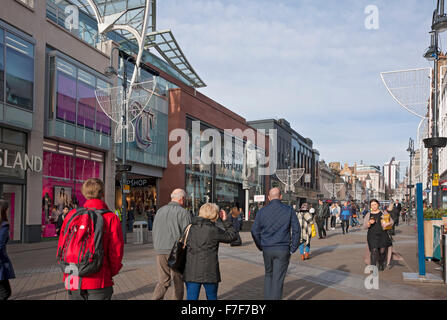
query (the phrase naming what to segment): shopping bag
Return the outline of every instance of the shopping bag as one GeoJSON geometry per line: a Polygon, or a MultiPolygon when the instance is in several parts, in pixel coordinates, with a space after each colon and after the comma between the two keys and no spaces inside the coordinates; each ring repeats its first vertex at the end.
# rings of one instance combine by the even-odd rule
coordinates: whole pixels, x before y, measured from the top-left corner
{"type": "Polygon", "coordinates": [[[316,236],[316,231],[315,226],[313,223],[311,226],[311,236],[314,237],[316,236]]]}

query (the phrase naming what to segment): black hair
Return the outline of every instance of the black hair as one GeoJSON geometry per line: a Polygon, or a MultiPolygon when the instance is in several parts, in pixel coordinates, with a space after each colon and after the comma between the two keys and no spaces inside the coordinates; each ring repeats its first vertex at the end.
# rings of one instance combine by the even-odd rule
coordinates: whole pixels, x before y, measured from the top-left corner
{"type": "Polygon", "coordinates": [[[376,202],[379,206],[380,209],[380,204],[378,200],[376,199],[371,199],[369,203],[370,207],[372,202],[376,202]]]}

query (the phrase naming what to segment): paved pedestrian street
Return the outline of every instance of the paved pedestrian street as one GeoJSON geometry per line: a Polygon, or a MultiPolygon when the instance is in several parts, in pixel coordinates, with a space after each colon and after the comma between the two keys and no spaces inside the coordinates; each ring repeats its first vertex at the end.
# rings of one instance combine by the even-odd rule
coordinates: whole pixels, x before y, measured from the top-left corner
{"type": "MultiPolygon", "coordinates": [[[[418,272],[416,231],[414,225],[402,225],[397,228],[394,245],[396,250],[404,257],[405,261],[395,261],[392,269],[379,273],[379,289],[366,289],[364,283],[367,276],[364,272],[365,267],[363,256],[366,246],[366,231],[356,228],[345,236],[338,225],[335,231],[329,231],[326,239],[313,239],[311,245],[311,260],[301,261],[299,253],[295,253],[292,257],[284,287],[284,300],[313,300],[329,299],[333,300],[402,299],[447,299],[447,291],[444,284],[403,282],[402,272],[418,272]]],[[[17,278],[10,280],[13,292],[11,299],[16,300],[30,299],[35,300],[65,300],[66,296],[60,269],[55,263],[56,241],[40,242],[42,243],[9,245],[8,252],[16,270],[17,278]]],[[[222,276],[218,298],[224,300],[244,300],[263,299],[264,268],[262,254],[256,248],[249,232],[242,232],[243,246],[237,247],[221,244],[220,249],[220,265],[222,276]]],[[[115,282],[113,300],[150,300],[157,281],[155,252],[151,243],[140,245],[132,244],[132,236],[130,233],[125,249],[124,266],[119,274],[114,278],[115,282]]],[[[433,262],[426,262],[427,272],[440,275],[439,266],[433,262]]],[[[203,288],[199,299],[206,299],[203,288]]],[[[170,297],[172,293],[171,288],[166,296],[170,297]]]]}

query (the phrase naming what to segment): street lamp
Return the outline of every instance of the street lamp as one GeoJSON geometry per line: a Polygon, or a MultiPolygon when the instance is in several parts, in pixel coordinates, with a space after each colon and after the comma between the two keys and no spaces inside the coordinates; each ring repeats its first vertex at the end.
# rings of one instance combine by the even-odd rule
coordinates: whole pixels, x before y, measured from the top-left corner
{"type": "Polygon", "coordinates": [[[110,65],[106,68],[104,72],[107,77],[111,78],[118,75],[118,71],[114,68],[113,63],[113,51],[118,50],[120,56],[123,63],[123,79],[122,83],[123,91],[123,102],[122,109],[123,107],[122,126],[122,162],[121,166],[117,166],[117,172],[121,172],[121,181],[122,203],[122,226],[124,242],[127,243],[127,234],[126,230],[127,220],[127,203],[125,190],[125,186],[127,183],[127,179],[126,172],[131,170],[130,166],[126,164],[127,142],[127,130],[126,128],[128,119],[127,118],[127,76],[126,63],[133,57],[129,55],[125,61],[124,56],[122,51],[118,47],[114,47],[111,52],[110,65]]]}
{"type": "Polygon", "coordinates": [[[409,176],[409,183],[407,186],[409,190],[409,205],[410,215],[412,211],[412,188],[414,187],[412,184],[412,161],[414,157],[415,153],[414,146],[414,142],[412,138],[410,138],[409,141],[409,146],[406,151],[409,152],[410,156],[409,176]]]}

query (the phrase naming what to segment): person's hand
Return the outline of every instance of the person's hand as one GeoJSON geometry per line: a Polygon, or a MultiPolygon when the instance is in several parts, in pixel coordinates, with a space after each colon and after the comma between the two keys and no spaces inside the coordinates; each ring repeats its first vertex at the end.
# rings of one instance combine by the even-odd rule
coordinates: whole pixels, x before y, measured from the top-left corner
{"type": "Polygon", "coordinates": [[[369,222],[370,225],[375,224],[375,219],[370,219],[369,222]]]}
{"type": "Polygon", "coordinates": [[[225,210],[222,209],[220,210],[221,218],[224,222],[225,221],[227,220],[227,214],[225,210]]]}

